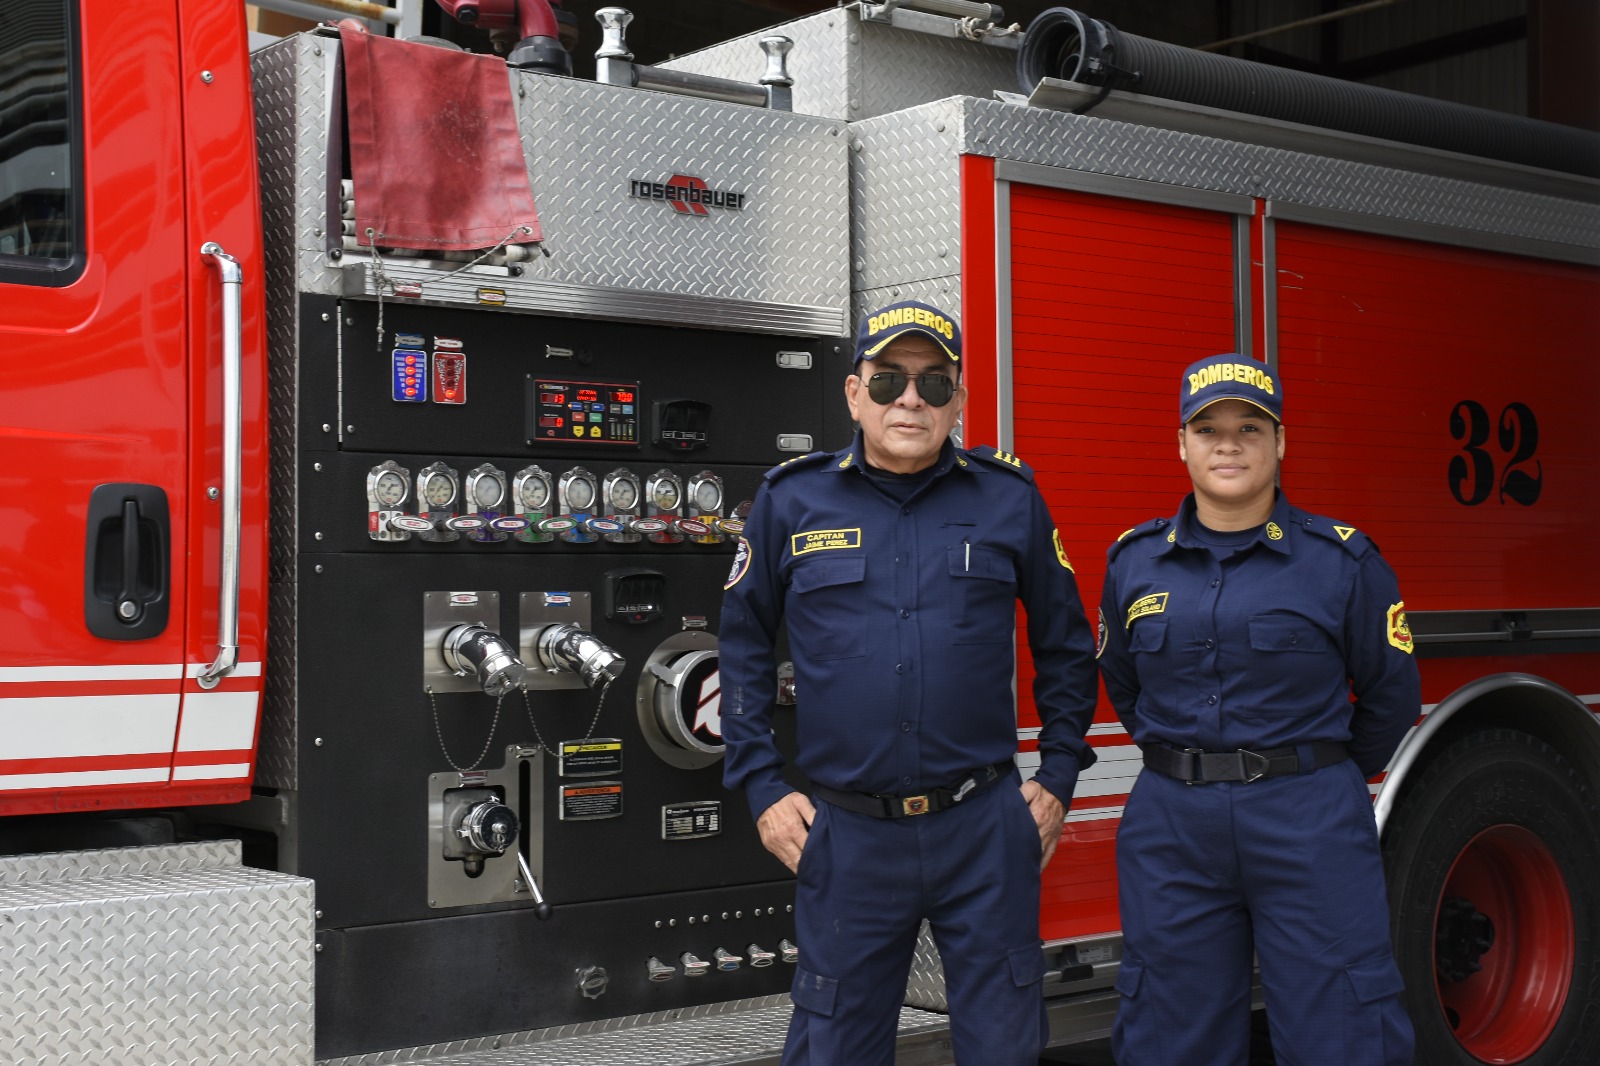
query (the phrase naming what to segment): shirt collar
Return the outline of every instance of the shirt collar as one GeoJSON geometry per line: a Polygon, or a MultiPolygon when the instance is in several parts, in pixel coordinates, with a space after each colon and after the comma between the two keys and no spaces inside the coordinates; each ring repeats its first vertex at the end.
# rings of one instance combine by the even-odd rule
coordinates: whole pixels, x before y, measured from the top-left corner
{"type": "MultiPolygon", "coordinates": [[[[860,471],[866,462],[863,435],[858,428],[849,448],[837,454],[827,468],[831,472],[860,471]]],[[[957,467],[970,471],[974,469],[973,464],[960,456],[951,440],[947,437],[941,447],[940,454],[932,469],[933,477],[940,477],[957,467]]]]}
{"type": "MultiPolygon", "coordinates": [[[[1276,493],[1272,512],[1249,546],[1260,544],[1275,552],[1286,555],[1292,555],[1292,542],[1290,532],[1298,523],[1285,495],[1281,491],[1276,493]]],[[[1166,523],[1168,527],[1167,535],[1161,540],[1153,554],[1161,555],[1175,547],[1204,550],[1205,545],[1198,541],[1193,534],[1193,526],[1197,521],[1194,493],[1190,492],[1184,499],[1177,514],[1166,523]]]]}

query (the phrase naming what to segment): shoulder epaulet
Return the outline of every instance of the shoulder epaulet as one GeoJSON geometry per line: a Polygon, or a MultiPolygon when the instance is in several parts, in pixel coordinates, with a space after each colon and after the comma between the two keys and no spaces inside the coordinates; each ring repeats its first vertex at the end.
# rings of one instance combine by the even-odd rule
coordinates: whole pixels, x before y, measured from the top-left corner
{"type": "Polygon", "coordinates": [[[798,469],[814,465],[826,459],[831,458],[834,453],[822,451],[816,451],[791,458],[768,470],[764,476],[765,481],[772,482],[798,469]]]}
{"type": "Polygon", "coordinates": [[[1007,470],[1031,482],[1033,478],[1033,470],[1026,464],[1013,454],[986,445],[966,450],[966,454],[1007,470]]]}
{"type": "Polygon", "coordinates": [[[1319,537],[1339,543],[1354,556],[1361,557],[1369,551],[1379,552],[1377,544],[1356,528],[1324,516],[1294,511],[1293,516],[1300,527],[1319,537]]]}
{"type": "Polygon", "coordinates": [[[1116,557],[1117,553],[1134,541],[1153,534],[1164,532],[1170,533],[1173,525],[1170,518],[1162,517],[1148,520],[1124,531],[1107,549],[1107,558],[1108,562],[1116,557]]]}

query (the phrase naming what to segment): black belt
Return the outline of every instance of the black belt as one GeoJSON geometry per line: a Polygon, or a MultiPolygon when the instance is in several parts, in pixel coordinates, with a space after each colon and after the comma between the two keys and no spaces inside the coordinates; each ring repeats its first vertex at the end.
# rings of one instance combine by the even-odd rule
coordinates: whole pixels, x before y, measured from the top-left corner
{"type": "Polygon", "coordinates": [[[1011,759],[978,769],[948,786],[941,786],[917,795],[897,795],[840,791],[815,783],[811,786],[815,795],[833,805],[858,813],[884,819],[902,818],[938,812],[954,806],[975,793],[1010,775],[1015,767],[1011,759]]]}
{"type": "Polygon", "coordinates": [[[1235,781],[1248,783],[1265,778],[1308,772],[1341,762],[1349,758],[1348,748],[1342,742],[1314,742],[1307,745],[1254,751],[1243,749],[1225,752],[1209,752],[1198,749],[1177,749],[1155,744],[1142,747],[1144,766],[1164,775],[1192,784],[1235,781]],[[1299,749],[1310,748],[1312,758],[1310,765],[1304,765],[1299,756],[1299,749]]]}

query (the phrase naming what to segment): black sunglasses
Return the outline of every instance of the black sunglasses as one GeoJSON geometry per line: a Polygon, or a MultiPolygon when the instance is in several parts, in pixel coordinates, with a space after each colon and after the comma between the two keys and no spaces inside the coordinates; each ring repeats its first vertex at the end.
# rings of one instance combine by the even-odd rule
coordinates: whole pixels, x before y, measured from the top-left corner
{"type": "MultiPolygon", "coordinates": [[[[915,380],[918,394],[930,406],[943,407],[952,399],[956,386],[954,379],[946,374],[930,372],[916,375],[915,380]]],[[[889,405],[902,395],[910,376],[901,372],[886,371],[876,373],[866,380],[868,394],[874,402],[881,405],[889,405]]]]}

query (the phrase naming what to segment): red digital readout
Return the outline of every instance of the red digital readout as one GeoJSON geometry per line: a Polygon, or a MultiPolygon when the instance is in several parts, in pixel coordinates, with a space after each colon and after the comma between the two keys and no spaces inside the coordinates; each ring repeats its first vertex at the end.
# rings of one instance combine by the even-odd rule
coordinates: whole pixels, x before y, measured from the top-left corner
{"type": "Polygon", "coordinates": [[[597,390],[589,389],[580,389],[576,391],[576,398],[581,402],[594,402],[598,400],[598,394],[597,390]]]}
{"type": "Polygon", "coordinates": [[[541,394],[541,403],[548,405],[564,405],[566,401],[564,393],[556,392],[546,392],[541,394]]]}
{"type": "Polygon", "coordinates": [[[633,403],[635,394],[632,390],[613,390],[612,397],[612,402],[627,403],[633,403]]]}

